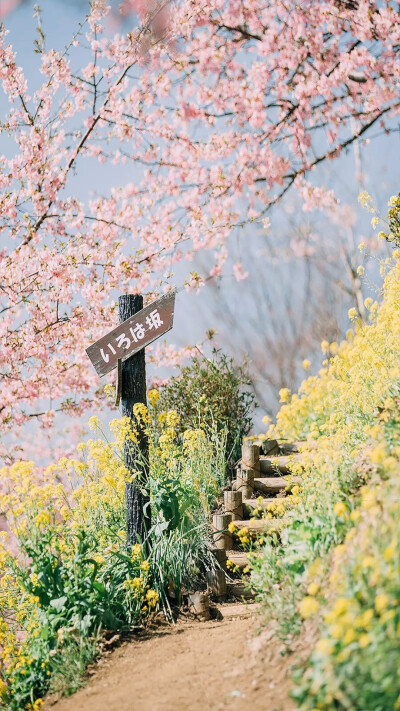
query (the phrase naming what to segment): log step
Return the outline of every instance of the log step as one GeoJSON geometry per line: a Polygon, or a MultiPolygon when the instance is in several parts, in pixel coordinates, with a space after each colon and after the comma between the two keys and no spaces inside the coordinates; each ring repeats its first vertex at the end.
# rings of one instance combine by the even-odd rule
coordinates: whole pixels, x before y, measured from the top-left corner
{"type": "Polygon", "coordinates": [[[276,503],[276,497],[270,497],[268,498],[264,498],[244,499],[242,503],[245,506],[253,510],[259,508],[266,509],[270,503],[276,503]]]}
{"type": "Polygon", "coordinates": [[[228,583],[227,587],[228,591],[228,595],[232,596],[239,599],[251,600],[255,598],[256,594],[253,590],[249,589],[249,587],[244,583],[240,581],[236,581],[232,583],[228,583]]]}
{"type": "Polygon", "coordinates": [[[254,489],[264,495],[275,495],[286,488],[289,483],[285,478],[281,477],[267,477],[263,478],[256,478],[254,481],[254,489]]]}
{"type": "Polygon", "coordinates": [[[260,455],[270,456],[295,454],[300,452],[300,448],[307,443],[303,440],[300,440],[292,442],[270,439],[263,440],[259,439],[254,442],[260,446],[260,455]]]}
{"type": "Polygon", "coordinates": [[[268,531],[273,530],[279,530],[282,523],[282,519],[255,519],[236,521],[234,523],[236,527],[239,531],[245,529],[247,529],[250,535],[257,534],[268,531]]]}
{"type": "Polygon", "coordinates": [[[256,603],[246,602],[248,603],[239,603],[227,604],[217,607],[220,613],[224,619],[230,619],[238,617],[249,617],[258,613],[261,608],[260,604],[256,603]]]}
{"type": "Polygon", "coordinates": [[[278,471],[283,475],[290,474],[290,464],[300,462],[302,458],[302,454],[294,454],[292,455],[273,457],[267,456],[269,457],[261,456],[260,459],[260,470],[261,474],[272,476],[276,475],[278,471]]]}
{"type": "Polygon", "coordinates": [[[280,451],[283,455],[289,455],[295,453],[299,453],[300,451],[300,447],[305,444],[305,441],[301,441],[289,442],[280,441],[279,443],[279,447],[280,451]]]}
{"type": "Polygon", "coordinates": [[[260,443],[260,453],[267,456],[278,455],[280,454],[280,448],[278,442],[275,440],[268,439],[270,440],[265,440],[260,443]]]}
{"type": "Polygon", "coordinates": [[[265,498],[261,499],[260,497],[257,499],[245,499],[242,504],[243,510],[243,518],[248,519],[253,517],[255,511],[264,513],[264,512],[268,511],[268,506],[278,500],[277,497],[269,498],[265,498]]]}
{"type": "MultiPolygon", "coordinates": [[[[235,566],[236,566],[241,570],[249,565],[249,555],[242,551],[230,550],[231,551],[226,551],[227,555],[227,560],[233,562],[235,566]]],[[[229,574],[229,568],[228,571],[229,574]]]]}

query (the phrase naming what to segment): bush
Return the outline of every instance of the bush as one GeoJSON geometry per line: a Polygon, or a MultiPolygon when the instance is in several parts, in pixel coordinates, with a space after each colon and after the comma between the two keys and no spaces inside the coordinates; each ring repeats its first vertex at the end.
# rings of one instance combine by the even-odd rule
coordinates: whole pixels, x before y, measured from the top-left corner
{"type": "Polygon", "coordinates": [[[166,385],[160,388],[160,397],[159,406],[161,410],[176,410],[184,427],[198,428],[200,422],[211,428],[215,424],[218,432],[223,431],[227,432],[226,447],[226,459],[230,466],[240,458],[242,440],[250,431],[252,424],[252,411],[255,406],[255,396],[249,389],[251,381],[245,368],[234,363],[233,360],[214,348],[211,360],[204,357],[194,357],[190,365],[183,368],[178,376],[171,378],[166,385]]]}

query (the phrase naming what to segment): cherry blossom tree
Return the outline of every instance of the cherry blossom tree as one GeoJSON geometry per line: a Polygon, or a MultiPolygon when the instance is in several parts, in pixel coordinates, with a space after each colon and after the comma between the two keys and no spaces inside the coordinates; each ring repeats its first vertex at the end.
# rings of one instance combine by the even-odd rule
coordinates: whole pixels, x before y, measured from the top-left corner
{"type": "MultiPolygon", "coordinates": [[[[2,146],[7,146],[0,158],[0,291],[0,378],[1,382],[0,427],[4,432],[36,416],[49,426],[57,409],[79,414],[99,401],[99,382],[85,354],[85,347],[117,322],[116,294],[128,291],[153,295],[169,289],[174,282],[175,265],[206,249],[214,258],[207,274],[187,273],[186,288],[200,288],[206,279],[222,274],[232,235],[239,235],[246,250],[245,226],[252,221],[268,225],[272,209],[290,189],[299,191],[305,210],[335,205],[334,193],[315,184],[315,168],[322,162],[334,159],[376,125],[389,134],[400,110],[399,5],[395,2],[311,0],[296,4],[277,0],[230,0],[183,0],[155,5],[135,4],[140,22],[131,32],[111,36],[105,31],[108,9],[101,1],[93,1],[90,13],[63,52],[47,48],[40,24],[36,50],[40,58],[41,84],[30,89],[3,26],[0,33],[0,79],[10,107],[1,123],[2,146]],[[103,194],[77,191],[75,175],[84,169],[107,175],[118,167],[132,167],[132,179],[114,182],[103,194]]],[[[246,277],[240,261],[233,268],[237,280],[246,277]]]]}

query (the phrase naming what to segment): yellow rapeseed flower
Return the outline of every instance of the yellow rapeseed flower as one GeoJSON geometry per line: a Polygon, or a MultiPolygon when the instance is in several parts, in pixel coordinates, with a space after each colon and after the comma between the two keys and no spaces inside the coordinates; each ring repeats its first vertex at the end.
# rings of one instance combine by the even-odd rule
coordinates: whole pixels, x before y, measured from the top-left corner
{"type": "Polygon", "coordinates": [[[347,507],[344,502],[337,502],[334,507],[334,511],[335,515],[341,518],[346,518],[348,515],[348,511],[347,507]]]}
{"type": "Polygon", "coordinates": [[[99,418],[96,416],[91,416],[88,421],[88,425],[90,429],[94,431],[94,430],[98,429],[101,425],[99,418]]]}
{"type": "Polygon", "coordinates": [[[280,401],[281,403],[285,403],[289,402],[290,398],[290,390],[287,388],[281,388],[279,392],[280,401]]]}
{"type": "Polygon", "coordinates": [[[388,594],[386,593],[381,593],[375,596],[375,608],[379,614],[383,612],[388,606],[390,602],[390,598],[388,594]]]}
{"type": "Polygon", "coordinates": [[[307,588],[307,593],[312,596],[314,596],[318,593],[319,589],[319,584],[315,582],[313,582],[309,584],[307,588]]]}
{"type": "Polygon", "coordinates": [[[160,397],[160,394],[158,390],[153,388],[149,390],[148,395],[148,400],[151,406],[154,407],[154,406],[158,401],[160,397]]]}
{"type": "Polygon", "coordinates": [[[322,638],[320,639],[319,639],[316,645],[316,650],[321,653],[325,655],[330,655],[332,651],[333,646],[332,641],[328,638],[322,638]]]}
{"type": "Polygon", "coordinates": [[[362,634],[359,639],[358,642],[360,648],[363,649],[369,645],[371,641],[371,638],[369,634],[367,633],[363,634],[362,634]]]}
{"type": "Polygon", "coordinates": [[[319,604],[315,597],[309,596],[305,596],[301,601],[299,606],[299,610],[300,614],[303,619],[307,619],[317,613],[319,609],[319,604]]]}
{"type": "Polygon", "coordinates": [[[40,526],[49,524],[51,519],[50,518],[50,514],[46,511],[41,511],[40,513],[36,515],[35,520],[36,525],[40,526]]]}

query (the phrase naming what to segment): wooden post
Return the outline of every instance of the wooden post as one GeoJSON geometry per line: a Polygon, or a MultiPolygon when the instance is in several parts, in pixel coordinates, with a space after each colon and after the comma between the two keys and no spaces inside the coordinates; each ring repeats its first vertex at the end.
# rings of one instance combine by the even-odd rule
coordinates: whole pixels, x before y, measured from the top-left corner
{"type": "Polygon", "coordinates": [[[242,491],[224,491],[224,508],[226,512],[231,513],[232,517],[232,521],[244,519],[243,518],[242,491]]]}
{"type": "Polygon", "coordinates": [[[252,469],[256,476],[260,471],[260,447],[252,442],[244,441],[242,447],[242,465],[243,469],[252,469]]]}
{"type": "MultiPolygon", "coordinates": [[[[125,483],[127,540],[129,547],[138,541],[143,541],[150,526],[150,507],[145,505],[149,503],[149,497],[146,491],[149,471],[149,452],[147,436],[143,432],[139,432],[139,446],[141,454],[140,463],[135,457],[131,447],[125,442],[124,455],[125,465],[130,472],[139,472],[140,487],[134,481],[125,483]]],[[[121,407],[122,415],[129,417],[133,420],[133,406],[137,403],[147,404],[146,390],[145,351],[144,348],[122,363],[121,374],[121,407]]],[[[127,294],[119,297],[119,316],[121,324],[143,308],[143,296],[127,294]]]]}
{"type": "Polygon", "coordinates": [[[216,559],[219,567],[224,571],[226,571],[227,567],[227,557],[226,550],[224,549],[220,549],[212,546],[211,551],[212,553],[216,559]]]}
{"type": "Polygon", "coordinates": [[[188,599],[189,610],[197,617],[201,619],[206,621],[210,619],[209,598],[207,593],[200,592],[197,592],[189,594],[188,599]]]}
{"type": "Polygon", "coordinates": [[[254,490],[254,469],[245,469],[240,466],[237,469],[237,476],[234,488],[237,491],[242,493],[242,499],[248,499],[252,497],[254,490]]]}
{"type": "Polygon", "coordinates": [[[231,549],[233,545],[233,535],[227,530],[229,524],[232,520],[231,513],[224,513],[222,514],[214,514],[212,520],[212,527],[214,531],[213,536],[213,543],[215,548],[224,549],[231,549]]]}
{"type": "Polygon", "coordinates": [[[207,575],[207,582],[211,592],[212,596],[218,600],[222,600],[225,599],[227,592],[227,586],[225,572],[220,569],[215,569],[208,572],[207,575]]]}

